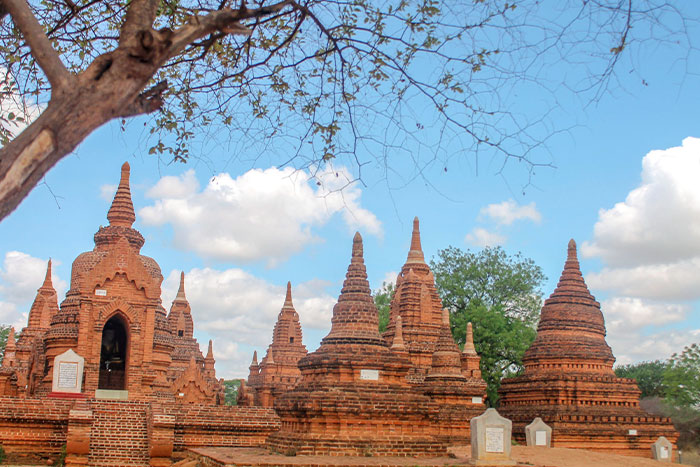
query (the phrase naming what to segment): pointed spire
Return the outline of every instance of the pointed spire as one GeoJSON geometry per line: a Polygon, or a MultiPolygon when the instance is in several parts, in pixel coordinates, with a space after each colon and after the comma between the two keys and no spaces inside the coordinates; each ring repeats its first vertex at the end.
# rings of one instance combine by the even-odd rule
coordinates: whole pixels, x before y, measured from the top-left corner
{"type": "Polygon", "coordinates": [[[125,162],[121,168],[121,179],[111,206],[108,212],[107,217],[111,226],[120,226],[130,228],[135,220],[135,215],[131,196],[129,183],[130,169],[128,162],[125,162]]]}
{"type": "Polygon", "coordinates": [[[330,333],[323,339],[321,345],[328,344],[359,342],[375,345],[385,345],[378,331],[378,313],[372,298],[364,262],[362,238],[358,231],[353,238],[352,256],[338,301],[334,307],[330,333]]]}
{"type": "Polygon", "coordinates": [[[577,246],[575,241],[572,237],[569,242],[568,245],[568,249],[567,260],[573,261],[577,261],[577,246]]]}
{"type": "Polygon", "coordinates": [[[251,366],[256,366],[258,365],[257,352],[258,351],[254,351],[253,357],[252,359],[251,366]]]}
{"type": "Polygon", "coordinates": [[[15,332],[14,327],[11,327],[9,331],[5,348],[4,355],[2,363],[2,367],[6,368],[15,366],[15,353],[16,349],[15,340],[15,332]]]}
{"type": "Polygon", "coordinates": [[[269,346],[267,353],[266,363],[269,364],[273,364],[275,363],[273,355],[273,349],[270,347],[269,346]]]}
{"type": "Polygon", "coordinates": [[[463,354],[468,355],[477,355],[474,344],[473,339],[473,334],[472,323],[468,321],[467,326],[465,343],[463,351],[463,354]]]}
{"type": "Polygon", "coordinates": [[[564,297],[576,297],[576,300],[582,300],[591,305],[599,307],[599,305],[590,293],[581,273],[577,255],[577,249],[575,240],[571,239],[568,244],[567,259],[563,270],[556,288],[550,297],[545,303],[549,301],[564,297]]]}
{"type": "Polygon", "coordinates": [[[449,316],[449,312],[447,308],[443,308],[442,313],[442,322],[443,326],[447,326],[449,330],[450,323],[449,316]]]}
{"type": "Polygon", "coordinates": [[[51,278],[52,274],[52,262],[51,257],[48,261],[47,269],[44,282],[42,286],[42,288],[49,288],[53,289],[52,280],[51,278]]]}
{"type": "Polygon", "coordinates": [[[292,282],[288,281],[287,285],[285,301],[283,306],[286,307],[293,307],[292,298],[291,287],[291,283],[292,282]]]}
{"type": "Polygon", "coordinates": [[[211,339],[210,338],[208,345],[208,349],[207,354],[205,358],[208,359],[213,359],[213,343],[211,339]]]}
{"type": "Polygon", "coordinates": [[[180,283],[178,291],[175,300],[186,300],[184,281],[185,276],[184,271],[181,271],[180,283]]]}
{"type": "Polygon", "coordinates": [[[15,332],[15,328],[11,327],[9,332],[8,335],[6,344],[5,349],[6,352],[10,350],[14,351],[16,347],[15,332]]]}
{"type": "Polygon", "coordinates": [[[418,217],[415,217],[413,223],[413,228],[410,249],[408,254],[407,263],[411,262],[412,263],[425,263],[424,256],[422,249],[420,236],[419,225],[419,221],[418,217]]]}
{"type": "Polygon", "coordinates": [[[396,319],[394,339],[392,344],[391,349],[397,351],[401,351],[405,350],[405,344],[403,339],[402,324],[402,319],[400,315],[396,319]]]}

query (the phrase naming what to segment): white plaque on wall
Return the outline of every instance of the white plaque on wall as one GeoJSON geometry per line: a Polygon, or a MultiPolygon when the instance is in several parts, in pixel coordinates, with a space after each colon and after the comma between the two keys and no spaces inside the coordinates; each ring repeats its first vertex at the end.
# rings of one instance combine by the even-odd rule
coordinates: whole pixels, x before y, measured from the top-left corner
{"type": "Polygon", "coordinates": [[[55,357],[53,364],[52,392],[75,393],[81,393],[84,367],[84,358],[76,353],[71,348],[65,352],[55,357]]]}
{"type": "Polygon", "coordinates": [[[493,453],[504,453],[504,429],[500,427],[487,427],[485,430],[485,451],[493,453]]]}
{"type": "Polygon", "coordinates": [[[662,446],[661,445],[659,452],[659,458],[661,459],[665,459],[669,458],[669,451],[668,447],[662,446]]]}
{"type": "Polygon", "coordinates": [[[472,403],[475,404],[481,404],[483,401],[482,397],[472,397],[472,403]]]}
{"type": "Polygon", "coordinates": [[[107,296],[107,292],[106,289],[95,289],[95,295],[98,296],[107,296]]]}
{"type": "Polygon", "coordinates": [[[628,432],[628,434],[632,436],[636,436],[638,434],[636,429],[630,429],[628,432]]]}
{"type": "Polygon", "coordinates": [[[379,378],[379,371],[375,369],[361,369],[360,374],[360,379],[363,380],[368,380],[377,381],[379,378]]]}
{"type": "Polygon", "coordinates": [[[536,431],[535,436],[535,445],[538,446],[547,446],[547,432],[545,431],[536,431]]]}

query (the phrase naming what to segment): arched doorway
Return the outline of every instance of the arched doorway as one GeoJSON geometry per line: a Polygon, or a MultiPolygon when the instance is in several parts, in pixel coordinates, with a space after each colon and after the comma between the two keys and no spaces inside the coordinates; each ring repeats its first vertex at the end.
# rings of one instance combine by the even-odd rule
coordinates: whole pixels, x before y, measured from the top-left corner
{"type": "Polygon", "coordinates": [[[117,314],[107,321],[103,329],[102,335],[100,364],[98,389],[120,390],[124,390],[126,381],[125,372],[126,368],[128,333],[124,321],[117,314]]]}

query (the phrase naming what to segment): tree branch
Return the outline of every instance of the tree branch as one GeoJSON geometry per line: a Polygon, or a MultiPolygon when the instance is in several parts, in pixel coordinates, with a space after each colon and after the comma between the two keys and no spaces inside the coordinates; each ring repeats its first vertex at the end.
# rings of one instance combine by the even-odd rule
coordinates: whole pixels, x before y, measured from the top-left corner
{"type": "Polygon", "coordinates": [[[163,103],[162,93],[167,89],[168,85],[167,80],[162,80],[153,87],[137,96],[133,103],[126,108],[123,113],[118,116],[124,118],[150,113],[157,110],[158,110],[162,107],[163,103]]]}
{"type": "Polygon", "coordinates": [[[158,1],[152,0],[134,0],[129,4],[120,33],[120,46],[124,45],[133,38],[139,31],[146,30],[150,30],[156,17],[158,1]]]}
{"type": "Polygon", "coordinates": [[[72,76],[63,64],[59,56],[44,33],[43,29],[29,7],[28,3],[24,0],[2,0],[3,6],[11,15],[15,24],[22,33],[30,47],[33,55],[37,62],[44,72],[52,86],[52,92],[61,91],[69,86],[72,80],[72,76]]]}

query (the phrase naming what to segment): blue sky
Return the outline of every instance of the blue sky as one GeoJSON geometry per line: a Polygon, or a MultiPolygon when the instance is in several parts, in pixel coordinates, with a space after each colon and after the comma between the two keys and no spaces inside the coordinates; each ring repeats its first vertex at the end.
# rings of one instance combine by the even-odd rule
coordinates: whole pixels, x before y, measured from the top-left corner
{"type": "MultiPolygon", "coordinates": [[[[424,177],[412,177],[414,166],[399,158],[390,161],[397,174],[387,183],[380,167],[369,164],[363,171],[363,180],[340,191],[333,190],[356,176],[356,168],[341,161],[323,169],[322,186],[310,183],[308,173],[273,166],[284,154],[269,154],[254,166],[230,160],[236,146],[202,141],[206,154],[185,164],[166,165],[147,153],[143,120],[131,121],[123,131],[117,123],[98,129],[72,154],[60,162],[14,213],[0,223],[0,321],[22,327],[49,257],[54,258],[54,281],[62,301],[68,286],[71,263],[79,253],[93,249],[92,237],[105,220],[123,161],[131,164],[131,189],[137,216],[135,227],[147,238],[141,253],[155,258],[164,274],[163,305],[169,310],[182,269],[201,346],[213,337],[218,376],[245,377],[253,350],[264,352],[283,301],[286,282],[292,281],[294,302],[303,324],[304,342],[311,351],[329,330],[331,313],[349,261],[352,235],[358,229],[365,239],[365,259],[372,288],[393,277],[406,259],[413,216],[419,216],[426,259],[444,247],[479,248],[484,244],[501,245],[510,253],[521,252],[542,267],[546,275],[545,297],[551,293],[562,269],[569,237],[577,240],[583,273],[591,291],[601,301],[608,329],[608,341],[620,363],[667,357],[700,338],[700,116],[697,110],[700,82],[694,55],[687,62],[661,45],[629,59],[635,73],[620,73],[620,78],[599,101],[591,103],[588,96],[557,92],[551,123],[570,130],[553,135],[538,155],[555,167],[538,169],[529,186],[527,172],[511,161],[502,172],[502,159],[467,154],[444,165],[429,165],[424,177]]],[[[540,97],[524,87],[521,96],[514,96],[520,110],[540,105],[540,97]]]]}

